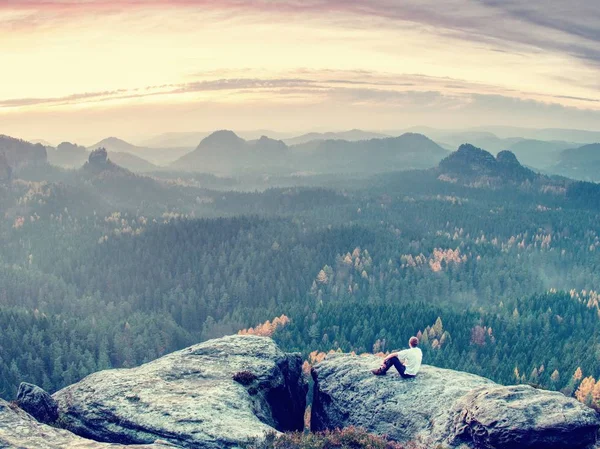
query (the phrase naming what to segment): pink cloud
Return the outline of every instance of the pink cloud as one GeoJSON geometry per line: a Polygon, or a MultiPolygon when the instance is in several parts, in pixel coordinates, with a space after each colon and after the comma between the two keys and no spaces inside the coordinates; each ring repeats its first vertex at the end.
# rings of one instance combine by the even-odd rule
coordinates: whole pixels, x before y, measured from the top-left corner
{"type": "MultiPolygon", "coordinates": [[[[564,4],[564,0],[548,0],[544,2],[520,2],[516,0],[449,0],[441,3],[437,0],[375,0],[367,2],[354,0],[124,0],[0,0],[0,10],[5,9],[30,11],[34,14],[48,14],[59,13],[63,15],[108,14],[138,10],[185,8],[210,11],[225,11],[232,10],[249,13],[307,14],[336,23],[342,20],[359,27],[370,26],[364,19],[371,18],[392,25],[398,21],[414,23],[420,26],[434,27],[441,36],[447,34],[474,42],[485,42],[491,47],[501,46],[504,51],[516,51],[515,44],[538,48],[542,51],[551,51],[569,54],[593,64],[600,64],[600,10],[596,4],[597,0],[573,0],[574,6],[564,4]]],[[[35,17],[30,18],[23,23],[35,23],[35,17]]]]}

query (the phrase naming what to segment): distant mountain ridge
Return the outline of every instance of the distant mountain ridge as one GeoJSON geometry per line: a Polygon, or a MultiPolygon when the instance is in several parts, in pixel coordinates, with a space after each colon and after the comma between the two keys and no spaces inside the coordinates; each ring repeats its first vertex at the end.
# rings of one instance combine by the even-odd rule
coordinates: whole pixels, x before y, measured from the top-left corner
{"type": "Polygon", "coordinates": [[[282,163],[289,148],[284,142],[272,139],[265,136],[253,141],[246,141],[230,130],[219,130],[204,138],[196,149],[178,159],[171,165],[175,168],[194,171],[207,171],[226,172],[237,171],[249,168],[258,168],[282,163]]]}
{"type": "Polygon", "coordinates": [[[155,165],[165,165],[170,163],[189,152],[189,148],[175,148],[167,147],[155,148],[141,147],[130,143],[122,139],[115,137],[108,137],[87,148],[89,152],[99,148],[104,148],[111,153],[128,153],[143,159],[155,165]]]}
{"type": "Polygon", "coordinates": [[[328,140],[320,142],[316,142],[312,154],[315,159],[319,163],[337,171],[351,171],[355,172],[362,171],[373,172],[402,170],[418,168],[428,168],[436,165],[448,152],[423,134],[411,133],[406,133],[397,137],[377,138],[352,142],[341,140],[328,140]]]}
{"type": "Polygon", "coordinates": [[[600,181],[600,143],[595,143],[565,150],[560,155],[560,159],[551,169],[552,171],[562,175],[577,179],[596,182],[600,181]]]}
{"type": "Polygon", "coordinates": [[[142,141],[141,140],[140,147],[157,148],[167,148],[184,147],[193,148],[197,146],[198,142],[209,135],[209,132],[169,132],[158,135],[142,141]]]}
{"type": "Polygon", "coordinates": [[[591,161],[595,162],[600,161],[600,143],[595,143],[582,146],[577,148],[573,148],[564,150],[561,154],[561,159],[563,162],[582,163],[587,163],[591,161]]]}
{"type": "Polygon", "coordinates": [[[47,147],[48,157],[48,162],[54,165],[66,168],[79,168],[84,164],[88,157],[89,153],[84,146],[82,146],[69,142],[62,142],[55,148],[47,147]]]}
{"type": "MultiPolygon", "coordinates": [[[[47,147],[48,155],[48,162],[54,165],[64,168],[80,168],[87,162],[90,152],[85,147],[69,142],[63,142],[55,148],[47,147]]],[[[110,160],[122,167],[134,172],[146,172],[158,170],[158,166],[134,154],[127,152],[110,150],[110,160]]],[[[116,139],[111,141],[116,144],[115,148],[130,148],[133,146],[128,143],[119,139],[116,139]]],[[[92,149],[92,152],[98,148],[104,148],[102,145],[92,149]]]]}
{"type": "Polygon", "coordinates": [[[245,170],[277,170],[291,172],[304,170],[318,173],[355,172],[365,171],[370,172],[387,171],[414,168],[427,168],[435,166],[448,152],[431,140],[420,134],[408,133],[398,137],[379,138],[359,141],[335,140],[312,141],[307,143],[289,146],[285,142],[264,136],[256,140],[246,141],[232,131],[223,130],[215,132],[201,141],[196,149],[181,158],[173,164],[173,168],[195,171],[230,173],[245,170]]]}
{"type": "Polygon", "coordinates": [[[315,132],[307,133],[296,137],[285,139],[283,140],[289,145],[293,145],[306,143],[311,141],[322,140],[339,140],[352,141],[367,140],[377,138],[386,138],[391,136],[386,134],[361,130],[359,129],[351,129],[353,130],[338,132],[321,132],[323,133],[315,132]]]}

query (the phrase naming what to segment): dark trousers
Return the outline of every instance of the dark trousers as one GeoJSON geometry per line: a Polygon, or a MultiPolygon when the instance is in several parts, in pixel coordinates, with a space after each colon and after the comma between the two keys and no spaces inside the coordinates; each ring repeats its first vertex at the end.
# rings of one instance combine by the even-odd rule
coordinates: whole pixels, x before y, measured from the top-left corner
{"type": "Polygon", "coordinates": [[[408,374],[405,373],[406,369],[405,365],[401,363],[398,357],[393,357],[384,362],[385,363],[381,366],[384,370],[384,372],[386,372],[393,366],[396,368],[402,378],[413,378],[416,376],[408,374]]]}

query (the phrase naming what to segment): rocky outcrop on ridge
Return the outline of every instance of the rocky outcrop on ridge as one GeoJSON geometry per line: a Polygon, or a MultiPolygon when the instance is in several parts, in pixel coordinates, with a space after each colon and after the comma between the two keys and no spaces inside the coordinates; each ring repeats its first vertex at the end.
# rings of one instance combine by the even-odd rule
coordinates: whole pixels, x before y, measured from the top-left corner
{"type": "MultiPolygon", "coordinates": [[[[68,431],[54,428],[38,422],[21,409],[0,399],[0,448],[37,449],[115,449],[127,447],[119,444],[102,443],[82,438],[68,431]]],[[[158,443],[148,445],[136,445],[134,449],[172,449],[176,446],[158,443]]]]}
{"type": "Polygon", "coordinates": [[[139,443],[150,443],[158,439],[186,448],[211,449],[235,447],[251,438],[259,438],[269,431],[302,430],[307,387],[302,375],[302,360],[300,356],[283,353],[270,338],[255,336],[231,336],[205,342],[168,355],[137,368],[108,370],[92,374],[81,381],[58,392],[53,396],[58,402],[61,425],[79,435],[100,441],[130,444],[139,443]]]}
{"type": "Polygon", "coordinates": [[[477,186],[483,183],[493,187],[498,187],[508,184],[519,184],[527,181],[532,182],[540,176],[531,170],[521,165],[514,154],[509,151],[501,151],[495,158],[491,153],[469,144],[463,144],[455,151],[441,161],[437,169],[440,174],[442,180],[449,180],[459,181],[464,184],[477,186]]]}
{"type": "Polygon", "coordinates": [[[315,383],[311,422],[312,430],[316,431],[353,426],[361,427],[373,433],[385,435],[398,442],[416,442],[418,447],[426,448],[437,447],[492,449],[581,449],[590,447],[595,441],[600,422],[596,412],[580,403],[559,393],[535,389],[529,386],[501,386],[485,378],[461,372],[425,366],[415,379],[402,380],[392,368],[386,377],[374,377],[369,370],[378,366],[382,360],[374,356],[359,357],[346,354],[332,354],[313,368],[313,376],[315,383]]]}
{"type": "Polygon", "coordinates": [[[45,147],[40,144],[35,144],[22,140],[3,135],[0,135],[0,153],[4,153],[8,165],[14,169],[27,164],[44,163],[47,161],[47,153],[45,147]]]}

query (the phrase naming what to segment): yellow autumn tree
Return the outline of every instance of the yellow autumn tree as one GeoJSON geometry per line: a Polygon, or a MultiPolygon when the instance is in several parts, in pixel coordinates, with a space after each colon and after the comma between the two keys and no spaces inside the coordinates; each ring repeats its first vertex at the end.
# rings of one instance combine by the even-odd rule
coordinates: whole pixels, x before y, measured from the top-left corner
{"type": "Polygon", "coordinates": [[[286,315],[282,315],[279,317],[275,318],[272,322],[268,320],[264,323],[257,326],[253,328],[244,329],[239,331],[237,335],[253,335],[271,337],[278,328],[284,327],[291,321],[286,315]]]}

